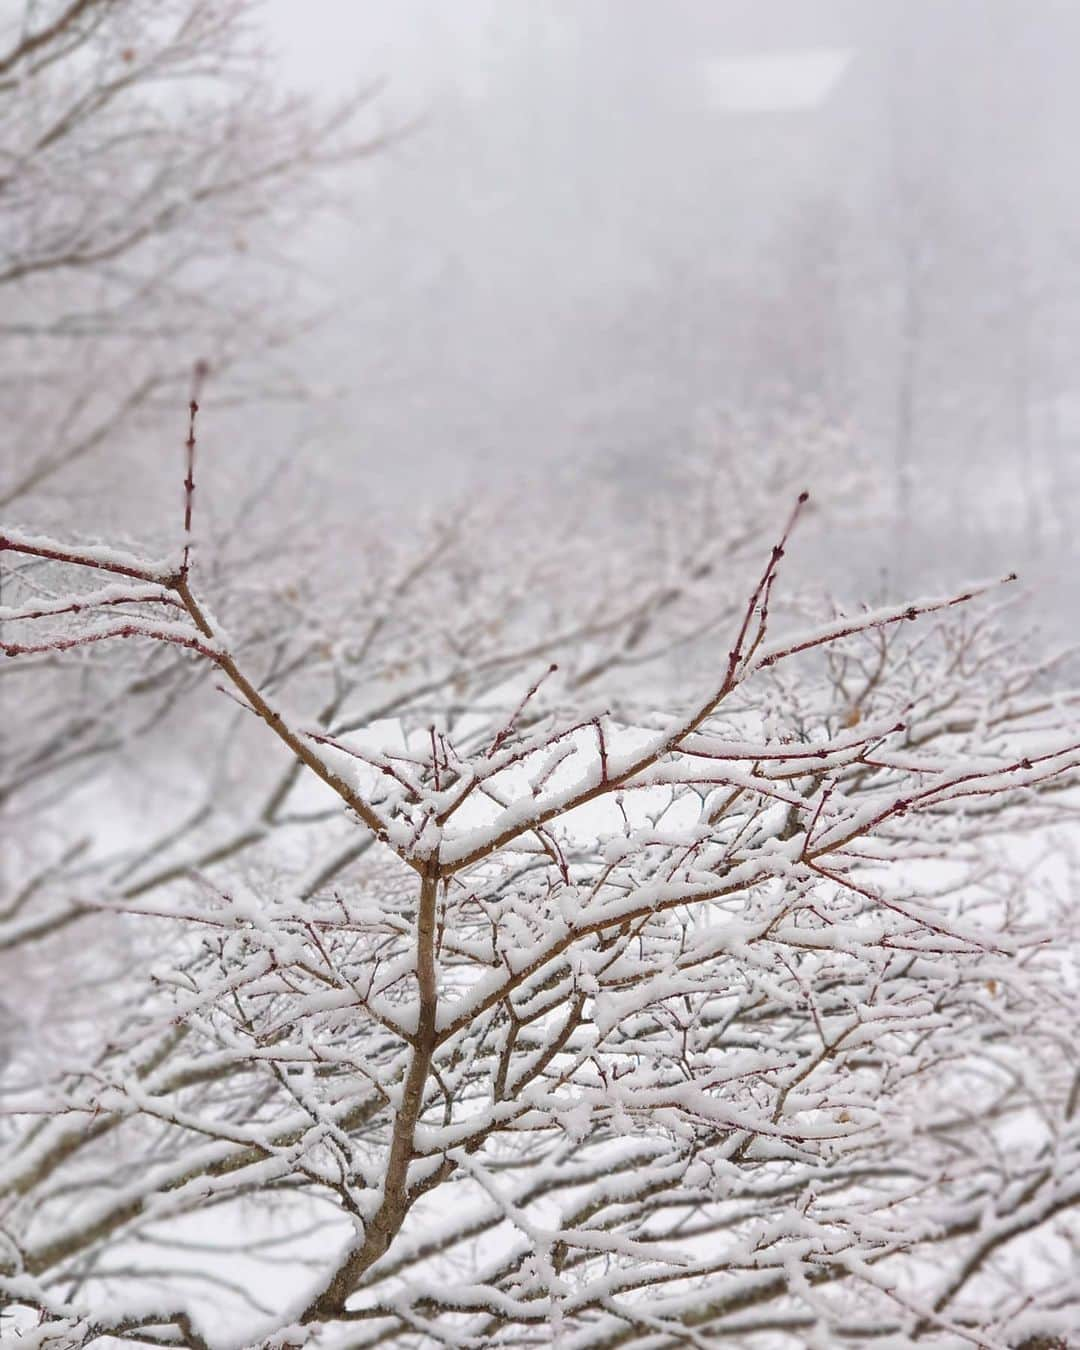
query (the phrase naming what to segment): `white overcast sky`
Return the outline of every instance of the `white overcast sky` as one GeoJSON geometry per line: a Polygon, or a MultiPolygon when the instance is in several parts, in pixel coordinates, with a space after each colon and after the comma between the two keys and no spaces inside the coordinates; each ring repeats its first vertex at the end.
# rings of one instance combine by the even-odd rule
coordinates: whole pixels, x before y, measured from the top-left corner
{"type": "Polygon", "coordinates": [[[319,0],[302,4],[300,0],[266,0],[265,18],[271,42],[278,51],[286,80],[314,90],[337,93],[374,78],[387,79],[392,100],[430,97],[447,72],[482,49],[490,6],[487,0],[471,0],[446,10],[431,0],[319,0]]]}
{"type": "MultiPolygon", "coordinates": [[[[391,107],[428,101],[448,79],[467,88],[474,83],[490,47],[497,0],[460,0],[452,6],[441,6],[437,0],[343,0],[266,0],[265,17],[270,42],[278,54],[285,79],[294,86],[329,93],[343,92],[362,82],[384,78],[391,107]]],[[[778,50],[772,44],[766,52],[738,50],[718,61],[702,60],[708,98],[715,108],[741,112],[809,108],[826,98],[843,72],[851,53],[847,49],[798,45],[778,50]]]]}

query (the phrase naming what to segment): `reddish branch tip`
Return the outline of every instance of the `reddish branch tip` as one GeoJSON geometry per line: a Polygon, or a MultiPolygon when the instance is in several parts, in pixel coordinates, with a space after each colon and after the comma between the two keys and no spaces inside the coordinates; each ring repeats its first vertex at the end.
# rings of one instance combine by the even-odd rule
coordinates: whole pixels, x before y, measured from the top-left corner
{"type": "Polygon", "coordinates": [[[184,515],[184,530],[186,537],[180,573],[180,581],[186,581],[190,567],[192,511],[195,484],[194,479],[194,465],[196,449],[196,417],[200,407],[197,400],[202,374],[200,368],[203,363],[197,363],[194,373],[192,392],[189,402],[189,416],[188,435],[185,443],[186,457],[186,475],[184,481],[185,498],[184,515]]]}
{"type": "Polygon", "coordinates": [[[192,370],[191,397],[191,408],[193,412],[197,410],[197,401],[200,397],[202,385],[210,372],[209,362],[201,358],[195,361],[192,370]]]}
{"type": "Polygon", "coordinates": [[[809,499],[810,495],[808,491],[804,490],[799,495],[797,500],[799,505],[805,504],[809,499]]]}
{"type": "Polygon", "coordinates": [[[1014,571],[1006,575],[1003,579],[1003,584],[1014,582],[1018,580],[1018,574],[1014,571]]]}

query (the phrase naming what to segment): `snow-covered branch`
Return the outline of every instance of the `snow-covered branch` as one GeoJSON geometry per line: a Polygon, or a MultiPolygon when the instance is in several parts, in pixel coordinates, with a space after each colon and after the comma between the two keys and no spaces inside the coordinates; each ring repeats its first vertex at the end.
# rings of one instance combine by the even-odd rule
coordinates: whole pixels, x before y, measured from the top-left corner
{"type": "MultiPolygon", "coordinates": [[[[221,1260],[258,1262],[260,1247],[230,1233],[233,1214],[278,1215],[300,1279],[247,1334],[337,1345],[424,1339],[455,1344],[547,1343],[551,1327],[582,1347],[824,1330],[839,1344],[884,1327],[901,1340],[991,1344],[1059,1322],[1079,1292],[1064,1278],[1025,1284],[1022,1302],[1004,1294],[994,1272],[1019,1241],[1062,1242],[1079,1201],[1074,920],[1057,901],[1028,899],[992,839],[1066,800],[1080,760],[1070,697],[1048,693],[1010,645],[948,615],[978,592],[844,614],[773,637],[786,534],[738,612],[719,678],[662,714],[614,697],[605,708],[576,679],[575,643],[535,675],[536,643],[513,636],[468,668],[467,654],[382,704],[399,711],[379,737],[355,710],[383,697],[348,680],[315,715],[296,714],[262,688],[198,594],[199,569],[122,560],[130,586],[57,590],[8,608],[9,654],[64,654],[116,635],[174,647],[187,665],[205,663],[291,758],[242,829],[171,863],[132,855],[105,890],[66,872],[79,915],[119,914],[173,936],[108,1038],[78,1072],[8,1097],[3,1276],[9,1298],[79,1345],[109,1333],[150,1340],[145,1289],[200,1215],[219,1215],[221,1260]],[[340,822],[333,848],[289,876],[285,805],[306,774],[331,790],[340,822]],[[426,723],[411,712],[447,681],[458,708],[426,723]],[[268,865],[214,871],[255,848],[268,865]],[[939,1273],[928,1297],[923,1264],[939,1273]]],[[[218,1343],[181,1262],[155,1325],[172,1344],[218,1343]]],[[[116,570],[118,554],[6,533],[9,553],[71,569],[116,570]]],[[[395,623],[426,563],[382,610],[374,596],[364,660],[395,623]]],[[[181,847],[206,824],[198,805],[173,831],[181,847]]]]}

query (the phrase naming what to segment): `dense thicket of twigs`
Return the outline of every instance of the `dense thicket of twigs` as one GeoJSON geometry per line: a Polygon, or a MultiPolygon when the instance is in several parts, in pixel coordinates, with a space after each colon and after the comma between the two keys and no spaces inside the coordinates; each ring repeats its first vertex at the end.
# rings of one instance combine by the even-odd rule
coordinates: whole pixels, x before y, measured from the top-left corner
{"type": "Polygon", "coordinates": [[[322,641],[305,678],[330,692],[308,715],[293,713],[206,606],[187,546],[164,562],[7,530],[0,540],[22,590],[3,618],[11,663],[102,661],[120,639],[212,676],[289,754],[235,831],[216,819],[214,789],[154,838],[110,856],[52,858],[9,905],[2,936],[9,947],[113,913],[158,930],[156,965],[115,972],[80,1067],[7,1098],[3,1283],[10,1299],[40,1315],[28,1343],[89,1344],[103,1335],[202,1346],[228,1335],[337,1344],[712,1344],[717,1339],[1003,1345],[1069,1324],[1079,1304],[1068,1239],[1079,1197],[1074,926],[1068,907],[1030,891],[997,845],[1040,829],[1080,760],[1068,698],[1046,692],[1046,669],[965,609],[975,593],[843,614],[773,635],[786,531],[744,603],[732,609],[718,567],[748,546],[721,531],[652,587],[632,566],[581,606],[529,604],[539,580],[496,565],[448,526],[366,596],[358,619],[322,641]],[[713,644],[712,678],[697,698],[636,705],[624,669],[692,624],[709,629],[711,608],[725,614],[730,638],[713,644]],[[250,1267],[264,1260],[288,1294],[261,1288],[250,1267]]]}

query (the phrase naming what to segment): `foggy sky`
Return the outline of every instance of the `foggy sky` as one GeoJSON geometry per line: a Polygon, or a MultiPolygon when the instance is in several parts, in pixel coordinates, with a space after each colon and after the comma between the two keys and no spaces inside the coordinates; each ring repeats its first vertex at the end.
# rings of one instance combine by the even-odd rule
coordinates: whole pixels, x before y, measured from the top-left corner
{"type": "Polygon", "coordinates": [[[390,498],[427,501],[465,489],[477,474],[504,487],[584,464],[630,495],[657,489],[667,459],[700,438],[717,408],[767,413],[779,403],[812,402],[853,430],[913,556],[936,572],[996,566],[998,554],[1059,572],[1076,499],[1080,404],[1075,355],[1080,328],[1080,198],[1071,169],[1080,102],[1073,71],[1080,16],[1070,4],[1000,0],[750,3],[485,2],[325,3],[315,7],[273,0],[265,17],[287,81],[323,96],[383,78],[371,125],[417,125],[395,148],[354,172],[343,212],[296,242],[314,297],[335,311],[302,359],[341,396],[316,414],[320,466],[343,491],[371,491],[373,473],[390,498]]]}

